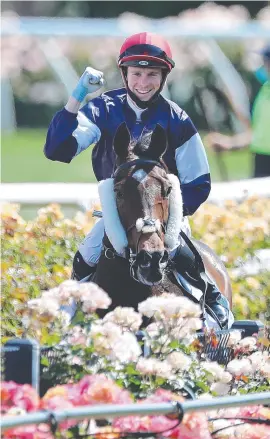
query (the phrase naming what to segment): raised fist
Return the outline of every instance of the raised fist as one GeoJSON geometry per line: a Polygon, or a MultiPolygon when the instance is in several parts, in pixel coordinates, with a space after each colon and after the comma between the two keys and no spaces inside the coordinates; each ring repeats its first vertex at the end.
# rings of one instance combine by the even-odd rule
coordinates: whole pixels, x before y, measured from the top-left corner
{"type": "Polygon", "coordinates": [[[103,73],[90,67],[87,67],[81,77],[77,85],[72,94],[72,95],[77,101],[82,102],[88,93],[92,93],[96,91],[102,87],[104,83],[103,73]]]}

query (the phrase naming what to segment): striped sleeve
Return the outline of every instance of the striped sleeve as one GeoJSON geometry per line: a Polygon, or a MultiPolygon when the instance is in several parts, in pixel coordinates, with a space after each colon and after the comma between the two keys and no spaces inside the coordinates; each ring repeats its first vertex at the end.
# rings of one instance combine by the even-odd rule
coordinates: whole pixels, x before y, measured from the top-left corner
{"type": "Polygon", "coordinates": [[[54,161],[58,161],[66,163],[70,163],[73,158],[91,145],[97,143],[101,137],[101,133],[99,128],[95,122],[99,113],[94,109],[96,108],[92,103],[92,107],[89,105],[84,106],[77,114],[71,113],[64,108],[55,114],[50,124],[47,135],[46,142],[44,148],[44,153],[47,158],[54,161]]]}
{"type": "Polygon", "coordinates": [[[83,111],[79,111],[77,116],[78,124],[77,128],[73,131],[72,136],[76,139],[77,143],[77,148],[76,155],[77,155],[88,147],[88,146],[96,144],[99,140],[101,136],[101,132],[98,126],[94,123],[93,123],[91,119],[87,117],[83,111]]]}
{"type": "Polygon", "coordinates": [[[192,215],[204,201],[208,198],[211,188],[211,183],[209,166],[204,146],[198,133],[190,118],[184,113],[182,120],[181,135],[179,141],[179,145],[175,151],[175,157],[178,175],[180,180],[184,205],[184,215],[192,215]]]}

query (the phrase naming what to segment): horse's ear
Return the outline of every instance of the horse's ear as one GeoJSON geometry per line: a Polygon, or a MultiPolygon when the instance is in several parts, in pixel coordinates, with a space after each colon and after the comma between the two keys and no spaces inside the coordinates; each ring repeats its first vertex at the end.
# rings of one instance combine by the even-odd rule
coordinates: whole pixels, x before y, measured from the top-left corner
{"type": "Polygon", "coordinates": [[[131,141],[129,131],[125,122],[123,122],[117,129],[113,142],[113,147],[115,152],[118,157],[123,158],[127,156],[129,146],[131,141]]]}
{"type": "Polygon", "coordinates": [[[147,150],[147,155],[153,159],[158,159],[162,157],[165,152],[167,148],[167,137],[165,129],[160,125],[158,123],[152,134],[150,144],[147,150]]]}

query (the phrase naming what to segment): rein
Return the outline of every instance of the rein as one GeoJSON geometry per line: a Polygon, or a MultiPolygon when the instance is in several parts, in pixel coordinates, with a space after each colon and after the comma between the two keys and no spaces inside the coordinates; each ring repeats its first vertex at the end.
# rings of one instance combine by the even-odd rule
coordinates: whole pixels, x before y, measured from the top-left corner
{"type": "MultiPolygon", "coordinates": [[[[138,282],[138,281],[134,275],[134,267],[133,267],[136,261],[136,259],[137,253],[133,253],[131,249],[128,246],[125,250],[125,255],[121,255],[117,253],[113,247],[107,247],[107,246],[103,241],[104,255],[105,257],[110,260],[117,258],[115,257],[127,259],[130,265],[129,269],[130,271],[130,275],[134,280],[138,282]]],[[[141,234],[140,235],[137,243],[137,247],[138,245],[141,234]]]]}

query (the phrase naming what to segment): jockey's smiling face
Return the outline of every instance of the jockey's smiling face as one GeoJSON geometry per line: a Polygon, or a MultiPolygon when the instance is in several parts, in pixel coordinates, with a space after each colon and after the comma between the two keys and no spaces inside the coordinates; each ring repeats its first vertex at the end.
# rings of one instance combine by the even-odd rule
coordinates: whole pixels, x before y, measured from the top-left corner
{"type": "Polygon", "coordinates": [[[136,95],[136,97],[142,101],[147,101],[152,98],[152,97],[159,89],[161,85],[162,79],[162,69],[157,67],[158,68],[147,68],[135,67],[129,66],[127,70],[127,81],[129,89],[136,95]]]}

